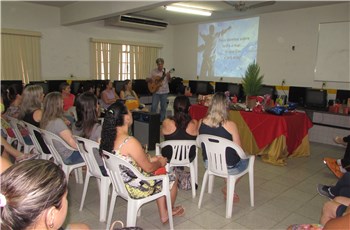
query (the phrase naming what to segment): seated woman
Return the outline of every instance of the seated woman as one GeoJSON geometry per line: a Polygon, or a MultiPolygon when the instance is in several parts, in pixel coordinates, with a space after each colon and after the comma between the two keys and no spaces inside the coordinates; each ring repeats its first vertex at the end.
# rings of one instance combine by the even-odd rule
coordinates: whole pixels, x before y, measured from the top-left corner
{"type": "MultiPolygon", "coordinates": [[[[19,115],[19,119],[20,119],[33,125],[37,127],[40,127],[40,122],[42,118],[43,111],[42,110],[42,105],[44,98],[44,92],[42,86],[38,85],[27,85],[24,89],[22,95],[22,103],[19,115]]],[[[35,135],[42,149],[45,154],[50,154],[50,152],[42,137],[40,133],[35,132],[35,135]]]]}
{"type": "Polygon", "coordinates": [[[108,107],[119,99],[119,97],[116,92],[113,86],[113,82],[109,80],[107,80],[106,83],[105,88],[101,93],[101,97],[100,104],[103,109],[107,109],[108,107]]]}
{"type": "MultiPolygon", "coordinates": [[[[65,123],[63,119],[63,104],[62,95],[58,92],[52,92],[47,94],[44,100],[43,113],[42,118],[40,122],[40,128],[44,129],[57,135],[61,137],[68,145],[74,149],[78,149],[76,143],[71,131],[65,123]]],[[[80,163],[84,161],[78,150],[74,151],[66,148],[63,144],[59,143],[54,143],[55,147],[65,163],[66,164],[73,164],[80,163]]]]}
{"type": "MultiPolygon", "coordinates": [[[[8,100],[10,104],[6,111],[3,115],[2,117],[8,122],[10,118],[14,118],[19,119],[20,107],[21,109],[22,103],[22,96],[23,88],[22,84],[13,84],[8,87],[7,92],[7,100],[8,100]]],[[[27,129],[21,125],[17,124],[19,125],[17,125],[25,143],[25,144],[29,145],[33,145],[33,143],[29,135],[29,133],[27,129]]]]}
{"type": "MultiPolygon", "coordinates": [[[[68,203],[67,199],[68,187],[65,174],[59,166],[50,161],[44,160],[28,160],[12,166],[1,174],[0,198],[1,216],[1,229],[32,229],[36,230],[43,229],[61,229],[67,215],[68,203]]],[[[90,229],[86,224],[73,224],[67,227],[70,229],[90,229]]]]}
{"type": "MultiPolygon", "coordinates": [[[[219,92],[214,95],[208,109],[206,116],[200,121],[199,128],[199,134],[206,134],[213,135],[231,140],[238,145],[241,146],[240,138],[236,124],[232,121],[228,120],[227,105],[227,101],[226,97],[224,93],[219,92]]],[[[234,149],[228,148],[226,152],[226,161],[228,169],[228,173],[232,175],[238,174],[247,168],[250,159],[241,159],[234,149]]],[[[203,151],[203,159],[205,162],[205,166],[207,169],[207,156],[204,148],[203,151]]],[[[222,190],[226,198],[226,186],[222,190]]],[[[235,194],[235,201],[239,200],[238,194],[235,194]]]]}
{"type": "Polygon", "coordinates": [[[137,95],[133,89],[132,88],[132,81],[130,80],[125,80],[123,84],[123,87],[121,91],[120,92],[120,97],[121,99],[126,101],[125,103],[129,110],[140,109],[144,108],[145,106],[141,104],[137,95]]]}
{"type": "Polygon", "coordinates": [[[63,101],[63,108],[65,117],[68,119],[71,124],[74,124],[75,112],[76,114],[74,105],[75,99],[75,95],[73,94],[71,94],[71,89],[70,85],[66,82],[62,82],[59,86],[60,91],[62,95],[63,101]]]}
{"type": "MultiPolygon", "coordinates": [[[[174,101],[174,116],[165,119],[162,124],[161,132],[164,136],[164,140],[196,140],[198,133],[198,121],[190,117],[189,112],[190,102],[188,97],[184,96],[177,96],[174,101]]],[[[162,149],[162,155],[168,159],[168,163],[171,159],[172,155],[172,150],[170,146],[167,146],[162,149]]],[[[190,156],[189,156],[191,163],[195,157],[196,152],[196,146],[193,146],[190,151],[190,156]]]]}
{"type": "MultiPolygon", "coordinates": [[[[85,92],[77,97],[76,102],[77,120],[73,126],[72,130],[73,134],[85,138],[92,140],[96,142],[100,142],[101,136],[101,131],[102,127],[99,123],[98,118],[99,110],[99,106],[97,98],[93,93],[89,92],[85,92]]],[[[103,163],[102,159],[97,149],[94,153],[95,158],[100,168],[103,175],[106,176],[108,175],[103,163]]]]}
{"type": "MultiPolygon", "coordinates": [[[[121,102],[116,102],[107,109],[104,119],[102,131],[101,135],[100,154],[103,154],[101,150],[104,150],[121,156],[137,168],[140,172],[146,176],[153,175],[153,172],[160,168],[165,166],[167,162],[166,158],[159,156],[150,157],[149,155],[145,153],[139,141],[129,135],[128,131],[133,121],[132,115],[125,105],[121,102]]],[[[146,197],[156,192],[161,190],[161,184],[154,181],[147,181],[148,185],[146,189],[144,185],[145,181],[141,181],[137,178],[130,177],[126,177],[124,182],[128,185],[126,188],[131,196],[135,199],[146,197]]],[[[157,203],[160,217],[162,223],[166,223],[168,220],[168,212],[165,198],[164,196],[157,199],[157,203]]],[[[169,178],[171,182],[170,186],[171,190],[170,190],[172,206],[174,206],[177,194],[177,180],[174,174],[169,174],[169,178]]],[[[180,206],[171,209],[173,216],[180,216],[184,215],[184,209],[180,206]]],[[[125,170],[125,175],[129,175],[127,167],[125,170]]]]}

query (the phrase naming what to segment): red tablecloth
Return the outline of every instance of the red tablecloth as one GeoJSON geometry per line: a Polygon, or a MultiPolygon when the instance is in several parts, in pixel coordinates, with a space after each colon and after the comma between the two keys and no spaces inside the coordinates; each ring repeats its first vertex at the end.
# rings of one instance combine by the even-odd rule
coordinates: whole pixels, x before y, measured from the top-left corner
{"type": "MultiPolygon", "coordinates": [[[[282,165],[285,164],[285,158],[293,154],[296,156],[305,156],[309,155],[309,151],[308,130],[312,127],[312,123],[305,113],[294,112],[284,114],[281,116],[265,113],[257,113],[241,111],[230,111],[229,119],[231,119],[235,121],[239,130],[243,149],[252,154],[260,154],[265,155],[265,161],[271,163],[278,165],[282,165]]],[[[208,108],[206,106],[198,105],[192,105],[189,112],[192,118],[199,120],[205,116],[208,108]]]]}
{"type": "Polygon", "coordinates": [[[264,113],[257,113],[241,111],[240,112],[242,116],[252,133],[259,148],[262,148],[270,144],[273,140],[282,135],[284,135],[286,138],[287,149],[289,154],[293,152],[301,143],[304,137],[308,134],[308,130],[312,127],[312,123],[305,113],[300,113],[296,112],[283,114],[284,115],[280,116],[264,113]]]}
{"type": "Polygon", "coordinates": [[[197,104],[194,104],[193,106],[192,104],[189,110],[189,114],[191,115],[192,119],[200,120],[201,119],[206,115],[208,108],[209,107],[197,104]]]}

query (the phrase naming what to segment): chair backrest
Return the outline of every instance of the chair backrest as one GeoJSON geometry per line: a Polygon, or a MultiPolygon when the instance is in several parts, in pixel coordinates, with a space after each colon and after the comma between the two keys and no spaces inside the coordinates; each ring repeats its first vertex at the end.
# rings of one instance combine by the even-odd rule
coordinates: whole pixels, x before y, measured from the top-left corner
{"type": "Polygon", "coordinates": [[[102,178],[103,176],[94,155],[94,152],[99,151],[99,143],[88,139],[77,136],[74,136],[76,140],[79,151],[85,162],[89,171],[93,176],[98,178],[102,178]]]}
{"type": "Polygon", "coordinates": [[[124,199],[128,199],[129,195],[125,187],[125,185],[122,176],[122,171],[119,166],[124,166],[132,170],[132,171],[137,177],[140,175],[142,176],[140,172],[133,166],[130,163],[123,159],[119,156],[115,154],[110,153],[104,150],[103,149],[103,154],[106,156],[103,159],[104,163],[109,175],[112,182],[113,186],[117,191],[118,195],[122,196],[124,199]]]}
{"type": "Polygon", "coordinates": [[[9,123],[12,129],[13,130],[16,137],[21,144],[24,145],[26,144],[22,135],[18,126],[18,125],[22,125],[20,126],[25,127],[25,124],[24,126],[23,121],[21,121],[13,117],[9,117],[8,115],[7,119],[9,120],[9,123]]]}
{"type": "Polygon", "coordinates": [[[62,157],[57,150],[54,143],[60,143],[66,147],[66,148],[71,150],[73,151],[76,149],[71,148],[62,138],[55,134],[49,131],[42,129],[40,129],[44,140],[49,149],[53,156],[57,164],[66,165],[64,162],[62,157]]]}
{"type": "Polygon", "coordinates": [[[191,149],[193,145],[196,149],[196,156],[197,154],[197,145],[195,140],[168,140],[160,143],[160,148],[164,148],[166,146],[171,146],[172,148],[172,157],[170,161],[171,166],[172,165],[180,165],[189,164],[190,162],[189,153],[190,155],[190,149],[191,149]]]}
{"type": "Polygon", "coordinates": [[[37,135],[40,135],[41,137],[41,132],[39,128],[27,122],[23,121],[23,122],[26,126],[29,132],[29,134],[32,140],[34,145],[39,153],[41,154],[45,154],[37,138],[37,135]]]}
{"type": "Polygon", "coordinates": [[[204,147],[207,155],[208,161],[208,170],[218,175],[222,175],[223,176],[228,175],[227,171],[226,154],[226,149],[231,148],[235,150],[242,160],[248,158],[242,149],[242,148],[232,141],[224,138],[212,135],[202,134],[197,136],[197,144],[200,148],[204,143],[204,147]]]}

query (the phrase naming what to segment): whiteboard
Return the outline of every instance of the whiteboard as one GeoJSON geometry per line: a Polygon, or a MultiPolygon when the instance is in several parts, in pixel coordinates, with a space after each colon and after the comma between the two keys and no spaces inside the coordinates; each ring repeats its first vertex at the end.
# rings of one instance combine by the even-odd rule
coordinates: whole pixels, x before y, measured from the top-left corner
{"type": "Polygon", "coordinates": [[[350,26],[350,22],[334,22],[332,23],[323,23],[319,24],[318,50],[317,51],[316,63],[314,73],[314,80],[317,81],[346,82],[350,82],[349,51],[349,47],[350,45],[349,40],[350,26]]]}

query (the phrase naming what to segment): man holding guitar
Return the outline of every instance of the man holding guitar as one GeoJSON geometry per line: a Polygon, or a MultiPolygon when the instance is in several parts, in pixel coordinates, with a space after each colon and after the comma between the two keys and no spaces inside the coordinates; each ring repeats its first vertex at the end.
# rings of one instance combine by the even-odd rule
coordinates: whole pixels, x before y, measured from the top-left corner
{"type": "Polygon", "coordinates": [[[151,112],[153,113],[157,112],[157,110],[159,102],[160,102],[160,120],[161,122],[165,119],[166,115],[167,102],[167,98],[169,91],[169,87],[168,82],[169,82],[171,78],[170,71],[168,73],[164,67],[164,59],[162,58],[157,58],[156,60],[157,68],[153,69],[150,74],[150,76],[147,80],[148,84],[148,88],[151,93],[153,93],[152,97],[152,101],[151,112]]]}

